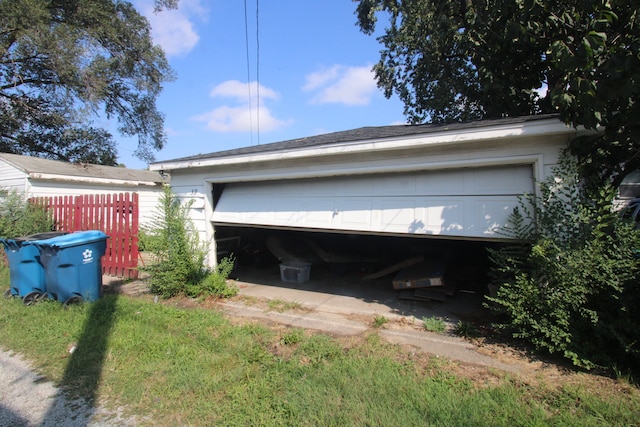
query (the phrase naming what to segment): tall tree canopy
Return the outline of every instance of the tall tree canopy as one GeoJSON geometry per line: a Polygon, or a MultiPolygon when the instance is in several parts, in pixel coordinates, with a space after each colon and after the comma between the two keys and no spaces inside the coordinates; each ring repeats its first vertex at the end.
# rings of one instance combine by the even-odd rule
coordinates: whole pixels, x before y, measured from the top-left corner
{"type": "Polygon", "coordinates": [[[458,121],[556,112],[567,124],[594,129],[604,127],[604,133],[596,137],[576,139],[570,148],[580,160],[584,173],[601,181],[613,180],[616,185],[627,173],[640,168],[640,38],[639,2],[632,0],[353,0],[358,2],[356,13],[360,29],[367,34],[373,34],[379,16],[389,17],[389,25],[378,39],[383,46],[379,62],[373,67],[379,85],[388,97],[395,93],[404,102],[406,115],[411,123],[458,121]]]}
{"type": "MultiPolygon", "coordinates": [[[[31,155],[71,161],[114,165],[117,161],[116,143],[108,130],[93,125],[97,118],[117,119],[119,133],[125,136],[138,136],[136,156],[145,160],[153,160],[153,152],[163,147],[166,139],[163,129],[163,116],[154,105],[164,82],[172,78],[172,72],[161,49],[152,43],[148,21],[127,1],[115,0],[0,0],[0,151],[31,155]]],[[[175,0],[163,0],[156,3],[159,8],[175,6],[175,0]]]]}

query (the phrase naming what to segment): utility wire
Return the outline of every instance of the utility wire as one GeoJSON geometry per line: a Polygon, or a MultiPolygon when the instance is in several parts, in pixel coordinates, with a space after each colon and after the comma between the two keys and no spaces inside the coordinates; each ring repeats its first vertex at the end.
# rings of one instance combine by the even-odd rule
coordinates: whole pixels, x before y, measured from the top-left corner
{"type": "Polygon", "coordinates": [[[247,5],[247,1],[244,0],[244,9],[245,31],[245,37],[247,69],[247,80],[249,100],[249,110],[250,132],[250,137],[251,145],[253,145],[253,134],[252,111],[252,101],[251,88],[250,67],[249,48],[248,25],[247,5]]]}
{"type": "Polygon", "coordinates": [[[259,31],[259,0],[256,0],[256,63],[257,97],[257,105],[258,109],[257,118],[257,142],[260,146],[260,54],[259,31]]]}

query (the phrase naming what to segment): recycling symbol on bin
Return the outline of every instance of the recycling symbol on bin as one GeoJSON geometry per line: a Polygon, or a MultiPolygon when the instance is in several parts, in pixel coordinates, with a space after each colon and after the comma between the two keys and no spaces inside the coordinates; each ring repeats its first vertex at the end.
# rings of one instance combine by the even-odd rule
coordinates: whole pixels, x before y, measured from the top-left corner
{"type": "Polygon", "coordinates": [[[87,248],[87,249],[84,250],[82,254],[83,258],[83,262],[84,264],[93,262],[93,255],[92,250],[87,248]]]}

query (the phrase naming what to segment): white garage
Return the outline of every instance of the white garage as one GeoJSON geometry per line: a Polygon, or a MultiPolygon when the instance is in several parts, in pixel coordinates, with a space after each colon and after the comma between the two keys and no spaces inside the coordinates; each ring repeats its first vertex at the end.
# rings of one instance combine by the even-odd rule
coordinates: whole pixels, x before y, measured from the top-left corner
{"type": "Polygon", "coordinates": [[[546,178],[556,163],[560,152],[578,132],[567,127],[554,116],[534,116],[446,125],[413,125],[370,127],[153,163],[150,169],[172,174],[172,189],[181,197],[192,200],[191,215],[204,240],[212,242],[209,263],[216,263],[216,239],[228,236],[222,232],[230,227],[403,237],[493,241],[505,238],[498,231],[517,204],[520,195],[537,191],[535,183],[546,178]]]}

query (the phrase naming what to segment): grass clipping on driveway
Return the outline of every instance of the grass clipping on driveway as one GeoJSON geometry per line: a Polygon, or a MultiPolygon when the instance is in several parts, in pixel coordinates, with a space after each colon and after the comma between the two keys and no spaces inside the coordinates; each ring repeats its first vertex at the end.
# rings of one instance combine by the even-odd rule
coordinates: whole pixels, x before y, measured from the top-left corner
{"type": "Polygon", "coordinates": [[[341,425],[417,426],[430,425],[634,425],[640,417],[639,391],[628,384],[591,375],[573,374],[582,380],[549,385],[543,378],[533,383],[498,372],[475,367],[476,375],[467,377],[457,364],[383,343],[375,331],[357,340],[340,340],[298,329],[271,327],[255,323],[233,324],[214,309],[196,308],[184,309],[142,298],[108,295],[97,301],[65,309],[58,302],[46,302],[26,307],[18,299],[1,299],[0,304],[0,347],[24,354],[40,371],[72,393],[96,402],[127,406],[125,411],[146,417],[150,425],[341,425]]]}

